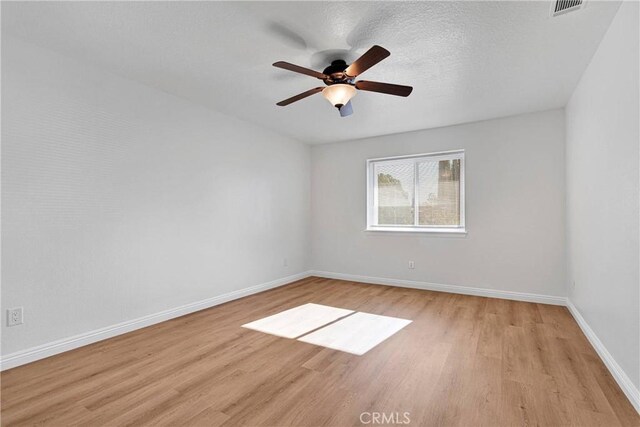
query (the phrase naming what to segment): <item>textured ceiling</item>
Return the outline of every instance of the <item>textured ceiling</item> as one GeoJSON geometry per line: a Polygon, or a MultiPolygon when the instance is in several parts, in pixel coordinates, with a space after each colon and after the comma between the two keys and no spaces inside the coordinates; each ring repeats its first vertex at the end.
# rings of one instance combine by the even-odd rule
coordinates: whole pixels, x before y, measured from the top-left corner
{"type": "Polygon", "coordinates": [[[549,18],[549,1],[534,2],[423,2],[419,3],[363,2],[60,2],[2,2],[2,32],[94,64],[121,75],[310,143],[331,142],[436,127],[564,106],[621,3],[589,1],[584,9],[554,18],[549,18]],[[333,59],[353,60],[375,43],[389,49],[392,55],[360,77],[366,79],[415,86],[409,99],[361,91],[353,100],[354,115],[344,118],[319,94],[286,107],[276,107],[275,102],[321,84],[318,80],[271,67],[272,62],[282,60],[321,70],[333,59]]]}

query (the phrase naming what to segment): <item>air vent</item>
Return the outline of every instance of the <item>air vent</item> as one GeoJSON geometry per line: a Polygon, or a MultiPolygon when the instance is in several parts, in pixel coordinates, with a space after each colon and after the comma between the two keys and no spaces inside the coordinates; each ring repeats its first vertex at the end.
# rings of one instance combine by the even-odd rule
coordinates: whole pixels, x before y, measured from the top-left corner
{"type": "Polygon", "coordinates": [[[584,6],[585,0],[556,0],[552,3],[551,12],[551,16],[553,17],[573,11],[581,8],[584,6]]]}

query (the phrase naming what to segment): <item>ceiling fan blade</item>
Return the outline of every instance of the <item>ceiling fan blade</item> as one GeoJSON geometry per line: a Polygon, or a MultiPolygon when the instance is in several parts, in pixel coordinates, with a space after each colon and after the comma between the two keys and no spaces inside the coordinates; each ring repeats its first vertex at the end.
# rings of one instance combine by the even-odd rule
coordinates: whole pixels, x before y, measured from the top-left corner
{"type": "Polygon", "coordinates": [[[346,69],[345,72],[348,76],[355,77],[361,74],[365,71],[378,63],[389,56],[390,56],[390,52],[383,48],[377,45],[375,45],[366,52],[346,69]]]}
{"type": "Polygon", "coordinates": [[[353,114],[353,110],[352,105],[350,101],[348,101],[347,104],[346,104],[339,108],[340,115],[341,117],[345,117],[350,115],[353,114]]]}
{"type": "Polygon", "coordinates": [[[318,78],[323,80],[327,78],[325,74],[306,68],[283,61],[279,61],[272,64],[275,68],[276,67],[295,72],[307,75],[318,78]]]}
{"type": "Polygon", "coordinates": [[[413,89],[411,86],[407,86],[384,83],[377,82],[371,81],[366,81],[362,80],[355,83],[355,87],[360,90],[382,93],[399,96],[406,97],[410,95],[413,89]]]}
{"type": "Polygon", "coordinates": [[[275,105],[282,106],[286,106],[292,103],[300,100],[317,93],[321,92],[324,88],[325,87],[317,87],[304,92],[299,94],[292,97],[279,102],[275,105]]]}

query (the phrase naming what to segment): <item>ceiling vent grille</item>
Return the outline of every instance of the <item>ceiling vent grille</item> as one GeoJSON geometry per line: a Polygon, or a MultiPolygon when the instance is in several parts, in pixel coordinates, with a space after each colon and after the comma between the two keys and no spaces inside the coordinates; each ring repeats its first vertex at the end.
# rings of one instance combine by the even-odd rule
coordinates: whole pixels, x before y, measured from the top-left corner
{"type": "Polygon", "coordinates": [[[551,16],[553,17],[576,10],[580,9],[584,6],[585,0],[556,0],[552,2],[551,12],[551,16]]]}

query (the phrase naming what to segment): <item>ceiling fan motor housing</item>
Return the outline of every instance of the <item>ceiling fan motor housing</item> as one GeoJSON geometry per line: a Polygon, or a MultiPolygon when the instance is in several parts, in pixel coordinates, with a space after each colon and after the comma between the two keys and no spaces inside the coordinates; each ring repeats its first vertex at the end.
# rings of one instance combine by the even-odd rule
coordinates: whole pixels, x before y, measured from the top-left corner
{"type": "Polygon", "coordinates": [[[328,77],[323,80],[326,85],[339,84],[349,84],[353,85],[355,82],[355,77],[350,77],[344,72],[348,67],[347,63],[342,59],[332,61],[331,65],[324,69],[323,73],[328,77]]]}

